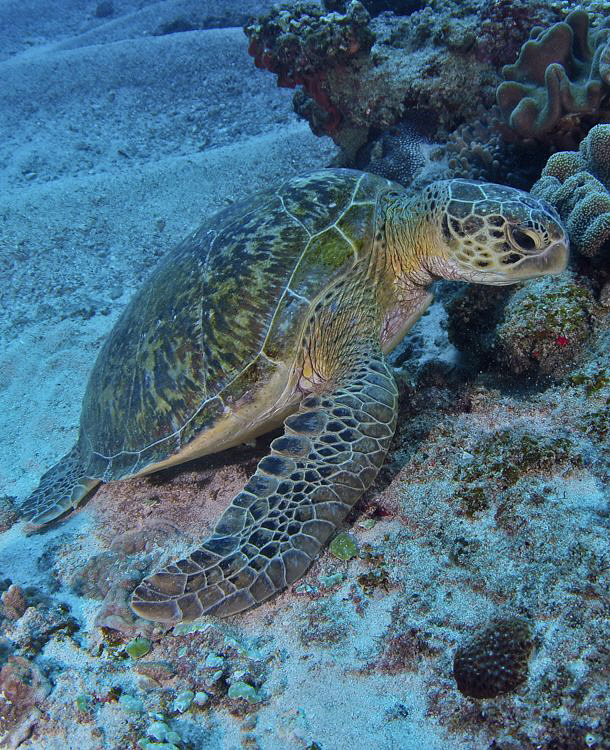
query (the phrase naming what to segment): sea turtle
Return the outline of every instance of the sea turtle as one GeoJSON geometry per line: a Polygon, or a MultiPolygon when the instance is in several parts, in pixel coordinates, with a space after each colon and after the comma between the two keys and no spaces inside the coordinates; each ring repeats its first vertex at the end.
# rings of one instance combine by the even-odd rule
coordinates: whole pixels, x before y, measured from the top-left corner
{"type": "Polygon", "coordinates": [[[462,179],[434,182],[413,196],[398,184],[356,170],[326,169],[297,177],[224,209],[169,253],[124,310],[99,354],[86,387],[77,445],[42,478],[39,486],[23,505],[23,516],[39,527],[75,507],[98,483],[145,474],[236,445],[284,424],[284,435],[272,441],[271,450],[219,520],[212,535],[187,557],[144,579],[134,591],[130,606],[141,617],[171,623],[193,620],[204,614],[231,615],[264,601],[300,578],[377,474],[393,437],[397,411],[397,387],[384,355],[397,344],[433,300],[428,286],[438,278],[501,285],[563,271],[568,257],[567,236],[554,209],[528,194],[508,187],[462,179]]]}

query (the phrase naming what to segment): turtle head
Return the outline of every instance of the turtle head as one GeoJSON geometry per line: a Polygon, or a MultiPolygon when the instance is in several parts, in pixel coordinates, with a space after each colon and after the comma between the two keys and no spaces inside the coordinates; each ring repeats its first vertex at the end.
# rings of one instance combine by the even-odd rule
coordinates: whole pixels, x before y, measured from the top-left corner
{"type": "Polygon", "coordinates": [[[424,189],[422,207],[436,237],[430,245],[434,246],[424,264],[433,277],[453,279],[493,285],[504,285],[549,274],[557,274],[565,270],[568,259],[568,237],[558,215],[552,207],[528,193],[510,187],[461,179],[433,183],[424,189]]]}

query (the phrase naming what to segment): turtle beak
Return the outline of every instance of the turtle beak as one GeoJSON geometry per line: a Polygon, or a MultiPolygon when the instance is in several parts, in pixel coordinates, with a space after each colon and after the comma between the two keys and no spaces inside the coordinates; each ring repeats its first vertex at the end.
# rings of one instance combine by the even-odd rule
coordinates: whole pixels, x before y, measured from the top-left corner
{"type": "Polygon", "coordinates": [[[473,270],[469,273],[467,280],[488,285],[502,286],[516,283],[549,275],[556,275],[561,273],[566,269],[569,257],[569,248],[567,238],[565,237],[560,240],[556,241],[543,251],[523,257],[518,261],[503,267],[498,263],[491,269],[484,272],[473,270]]]}
{"type": "Polygon", "coordinates": [[[556,275],[562,273],[566,269],[569,258],[569,247],[567,237],[554,243],[542,252],[525,257],[510,269],[510,275],[514,281],[535,278],[547,275],[556,275]]]}

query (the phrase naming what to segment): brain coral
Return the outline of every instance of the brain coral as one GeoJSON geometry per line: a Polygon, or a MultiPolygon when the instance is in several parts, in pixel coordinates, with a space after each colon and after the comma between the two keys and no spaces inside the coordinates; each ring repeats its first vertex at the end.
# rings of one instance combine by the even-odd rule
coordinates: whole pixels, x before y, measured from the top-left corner
{"type": "Polygon", "coordinates": [[[475,698],[493,698],[505,693],[514,691],[527,677],[529,655],[532,647],[530,626],[524,619],[514,617],[494,621],[484,629],[480,631],[468,642],[459,647],[454,657],[454,676],[459,690],[465,695],[475,698]]]}
{"type": "Polygon", "coordinates": [[[550,157],[540,179],[531,189],[532,193],[548,201],[557,209],[568,230],[572,247],[583,255],[605,257],[610,250],[610,125],[596,125],[581,143],[578,152],[557,152],[550,157]]]}
{"type": "Polygon", "coordinates": [[[502,73],[505,80],[497,89],[497,100],[506,121],[515,132],[526,138],[541,138],[567,124],[572,130],[574,117],[595,116],[597,122],[605,122],[610,114],[610,21],[593,30],[589,30],[589,16],[585,11],[577,10],[569,14],[564,22],[557,23],[545,30],[540,27],[532,29],[529,41],[524,44],[515,65],[503,66],[502,73]]]}

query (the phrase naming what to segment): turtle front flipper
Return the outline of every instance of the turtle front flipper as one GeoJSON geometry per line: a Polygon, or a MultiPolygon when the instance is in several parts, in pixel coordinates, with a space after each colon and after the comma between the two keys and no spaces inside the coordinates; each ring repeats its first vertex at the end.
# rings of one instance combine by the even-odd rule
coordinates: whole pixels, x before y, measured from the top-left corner
{"type": "Polygon", "coordinates": [[[134,591],[130,605],[139,616],[152,620],[172,623],[192,621],[203,615],[229,616],[259,604],[296,581],[307,569],[366,488],[371,484],[383,462],[395,429],[397,406],[397,389],[393,377],[380,354],[356,364],[347,379],[332,391],[304,397],[299,412],[285,419],[285,434],[271,442],[271,454],[260,461],[255,473],[222,516],[212,536],[186,558],[170,565],[144,580],[134,591]]]}
{"type": "Polygon", "coordinates": [[[86,476],[78,442],[60,461],[43,475],[37,488],[22,504],[20,510],[22,517],[36,527],[45,525],[77,506],[82,500],[101,481],[86,476]]]}

